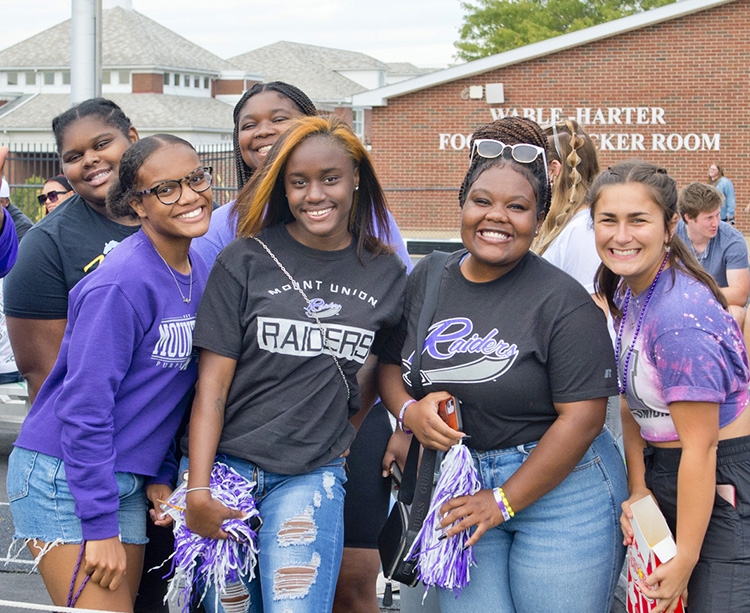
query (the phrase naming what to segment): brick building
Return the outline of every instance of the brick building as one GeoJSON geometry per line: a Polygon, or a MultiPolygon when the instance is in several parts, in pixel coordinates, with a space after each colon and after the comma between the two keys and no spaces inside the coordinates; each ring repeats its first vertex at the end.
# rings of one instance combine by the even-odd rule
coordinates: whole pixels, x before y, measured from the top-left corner
{"type": "Polygon", "coordinates": [[[745,100],[750,79],[750,0],[685,0],[647,12],[353,96],[353,107],[366,109],[365,136],[399,225],[413,238],[428,230],[430,235],[458,236],[457,191],[468,164],[468,137],[476,127],[508,113],[529,116],[543,124],[566,117],[576,118],[597,142],[603,167],[634,156],[664,166],[681,186],[696,180],[706,182],[708,166],[715,161],[723,165],[737,192],[737,216],[739,229],[750,232],[750,215],[741,210],[750,203],[750,172],[744,139],[750,126],[750,108],[745,100]]]}

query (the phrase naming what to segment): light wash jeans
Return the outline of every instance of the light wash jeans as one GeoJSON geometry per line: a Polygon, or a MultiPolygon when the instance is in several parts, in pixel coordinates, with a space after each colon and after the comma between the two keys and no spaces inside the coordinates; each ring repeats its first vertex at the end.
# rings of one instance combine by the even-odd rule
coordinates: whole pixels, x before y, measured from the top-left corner
{"type": "Polygon", "coordinates": [[[225,601],[216,608],[216,595],[212,589],[203,600],[207,613],[318,613],[332,610],[334,596],[343,548],[343,516],[345,472],[345,459],[339,458],[311,472],[298,475],[285,475],[267,472],[248,462],[232,456],[220,456],[216,459],[226,464],[248,479],[256,482],[255,499],[263,523],[259,533],[259,553],[255,579],[244,587],[236,584],[228,587],[225,601]]]}
{"type": "MultiPolygon", "coordinates": [[[[457,599],[451,590],[438,590],[441,613],[491,611],[495,613],[538,613],[545,610],[560,613],[605,613],[609,611],[625,554],[619,522],[621,502],[628,496],[624,463],[611,433],[606,428],[595,440],[573,472],[556,488],[528,507],[516,513],[512,519],[485,533],[474,548],[477,565],[470,570],[470,582],[457,599]]],[[[513,448],[472,453],[484,488],[500,487],[522,464],[536,445],[532,443],[513,448]]]]}

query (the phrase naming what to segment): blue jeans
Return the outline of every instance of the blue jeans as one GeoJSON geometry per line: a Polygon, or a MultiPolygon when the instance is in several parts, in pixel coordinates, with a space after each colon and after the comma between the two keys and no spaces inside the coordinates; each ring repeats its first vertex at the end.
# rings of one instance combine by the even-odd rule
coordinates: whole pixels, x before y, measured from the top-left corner
{"type": "MultiPolygon", "coordinates": [[[[46,543],[80,544],[83,540],[81,522],[75,511],[75,500],[69,488],[63,461],[52,456],[15,446],[8,459],[7,492],[15,528],[14,539],[30,540],[37,539],[46,543]]],[[[131,473],[117,472],[115,475],[119,491],[118,521],[121,541],[128,544],[144,545],[149,541],[146,535],[147,505],[144,487],[145,477],[131,473]]]]}
{"type": "MultiPolygon", "coordinates": [[[[620,506],[628,495],[624,463],[612,436],[606,428],[596,439],[572,473],[557,487],[506,522],[488,531],[473,548],[478,564],[470,569],[470,583],[456,599],[451,590],[438,590],[441,613],[492,611],[496,613],[537,613],[541,611],[601,613],[609,612],[625,553],[619,524],[620,506]]],[[[513,448],[472,453],[484,488],[500,487],[522,464],[537,444],[533,443],[513,448]]]]}
{"type": "Polygon", "coordinates": [[[259,553],[255,579],[244,586],[236,585],[228,586],[226,607],[219,598],[218,610],[215,591],[209,590],[203,602],[208,613],[318,613],[332,609],[343,546],[343,519],[345,471],[345,461],[342,457],[308,473],[297,475],[285,475],[267,472],[248,462],[232,456],[221,456],[216,459],[226,464],[248,479],[256,482],[255,499],[263,524],[259,532],[259,553]]]}

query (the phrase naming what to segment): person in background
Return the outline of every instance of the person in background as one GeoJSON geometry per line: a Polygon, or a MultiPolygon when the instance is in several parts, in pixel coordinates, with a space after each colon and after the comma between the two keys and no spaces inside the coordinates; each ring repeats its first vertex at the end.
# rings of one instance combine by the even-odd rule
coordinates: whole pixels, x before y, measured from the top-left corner
{"type": "Polygon", "coordinates": [[[622,420],[630,496],[622,506],[621,526],[625,544],[633,542],[631,503],[651,495],[658,504],[676,540],[676,555],[639,582],[644,595],[656,601],[653,611],[671,613],[682,596],[690,613],[745,613],[750,605],[750,415],[747,409],[750,377],[746,350],[739,327],[726,308],[728,304],[712,277],[700,266],[690,250],[674,232],[678,217],[676,182],[661,168],[645,162],[622,162],[601,173],[589,191],[598,251],[603,264],[597,279],[597,289],[610,306],[618,332],[616,353],[620,393],[623,397],[622,420]]]}
{"type": "MultiPolygon", "coordinates": [[[[5,208],[0,208],[1,213],[0,216],[0,278],[5,277],[16,262],[18,251],[18,240],[15,227],[9,214],[5,208]]],[[[0,178],[2,178],[5,165],[9,151],[7,146],[0,146],[0,178]]]]}
{"type": "Polygon", "coordinates": [[[723,167],[716,163],[714,163],[709,166],[708,172],[709,184],[717,188],[724,198],[723,202],[720,209],[720,219],[733,225],[735,222],[735,217],[736,201],[734,187],[732,181],[725,176],[723,167]]]}
{"type": "MultiPolygon", "coordinates": [[[[378,403],[357,426],[358,433],[347,459],[349,472],[346,484],[344,546],[343,561],[338,580],[334,613],[379,613],[376,586],[380,563],[377,547],[377,537],[388,513],[390,500],[390,481],[387,470],[395,459],[403,465],[408,439],[400,430],[393,431],[386,410],[378,403]]],[[[294,86],[283,82],[257,83],[245,93],[235,106],[233,139],[239,190],[243,188],[266,158],[274,144],[294,120],[306,116],[317,116],[317,110],[306,94],[294,86]]],[[[237,218],[233,211],[233,201],[214,211],[208,234],[195,240],[194,245],[210,268],[221,250],[236,237],[237,218]]],[[[410,271],[412,263],[397,225],[389,211],[387,231],[391,244],[410,271]]],[[[381,234],[379,226],[375,234],[381,234]]]]}
{"type": "Polygon", "coordinates": [[[45,214],[48,214],[75,194],[74,190],[64,175],[60,174],[48,179],[43,186],[43,192],[37,196],[40,205],[44,207],[45,214]]]}
{"type": "MultiPolygon", "coordinates": [[[[18,383],[24,380],[19,371],[13,353],[8,333],[3,303],[3,283],[0,283],[0,384],[18,383]]],[[[10,214],[17,234],[19,243],[33,224],[23,212],[10,202],[8,182],[3,177],[0,186],[0,206],[4,207],[10,214]]]]}
{"type": "MultiPolygon", "coordinates": [[[[374,231],[388,226],[386,201],[365,148],[350,129],[337,118],[302,117],[278,137],[259,173],[241,190],[237,202],[239,236],[220,253],[212,269],[197,320],[194,343],[201,348],[197,389],[189,427],[189,469],[186,520],[190,529],[205,537],[226,538],[221,521],[238,513],[215,501],[206,490],[215,456],[257,485],[254,495],[264,525],[260,531],[257,575],[242,598],[228,598],[226,610],[315,613],[332,610],[343,548],[345,456],[356,431],[350,420],[367,403],[365,389],[360,389],[357,374],[401,315],[406,278],[404,265],[374,231]]],[[[216,598],[207,594],[203,604],[211,610],[216,598]]]]}
{"type": "Polygon", "coordinates": [[[616,392],[614,356],[604,314],[579,282],[529,250],[550,203],[546,150],[547,140],[539,126],[526,118],[508,117],[478,128],[472,137],[470,165],[459,191],[461,236],[465,249],[452,254],[443,270],[436,313],[423,347],[415,347],[416,328],[421,310],[430,255],[420,261],[409,278],[403,320],[380,355],[379,391],[390,412],[428,448],[446,450],[465,435],[482,487],[475,495],[456,497],[440,507],[445,537],[470,529],[475,562],[468,585],[457,598],[451,590],[438,589],[441,612],[609,611],[625,554],[618,528],[619,506],[627,495],[624,465],[613,436],[604,426],[607,398],[616,392]],[[437,403],[450,394],[462,402],[463,432],[454,431],[439,418],[437,403]],[[416,401],[404,374],[410,371],[414,351],[422,352],[421,366],[426,396],[416,401]]]}
{"type": "Polygon", "coordinates": [[[68,293],[85,275],[93,271],[120,241],[138,231],[140,223],[137,219],[114,217],[105,207],[107,190],[117,175],[120,159],[125,150],[138,139],[138,133],[122,110],[112,101],[99,98],[85,101],[56,117],[52,125],[63,170],[77,193],[57,215],[45,217],[28,232],[20,249],[17,264],[5,280],[5,309],[9,334],[19,369],[28,383],[29,401],[33,403],[34,399],[56,360],[68,316],[68,293]]]}
{"type": "Polygon", "coordinates": [[[10,215],[16,230],[19,243],[29,229],[33,226],[33,222],[16,206],[11,202],[9,184],[3,177],[0,181],[0,204],[10,215]]]}
{"type": "Polygon", "coordinates": [[[600,170],[596,147],[584,130],[571,119],[544,129],[548,143],[551,192],[551,206],[532,245],[533,251],[569,274],[579,281],[590,294],[594,294],[594,278],[600,262],[596,248],[586,195],[588,189],[600,170]]]}
{"type": "MultiPolygon", "coordinates": [[[[600,171],[600,167],[596,146],[579,124],[572,119],[545,128],[547,145],[551,193],[550,210],[543,222],[538,235],[532,244],[532,251],[571,275],[590,293],[597,304],[607,313],[606,304],[599,300],[594,289],[594,278],[601,262],[596,250],[594,232],[586,196],[589,188],[600,171]]],[[[619,396],[614,394],[608,401],[606,423],[617,441],[621,436],[619,396]]],[[[610,326],[610,334],[614,340],[614,333],[610,326]]]]}
{"type": "MultiPolygon", "coordinates": [[[[188,141],[161,133],[142,140],[123,153],[117,181],[114,177],[107,204],[112,218],[140,218],[140,231],[122,242],[93,273],[87,276],[71,290],[68,322],[56,364],[40,390],[23,425],[8,463],[8,493],[15,526],[14,538],[22,540],[32,552],[54,605],[112,611],[133,611],[147,539],[146,497],[156,506],[170,495],[178,464],[169,452],[193,392],[197,371],[192,344],[192,330],[208,273],[202,259],[190,249],[191,239],[207,231],[212,207],[211,176],[188,141]]],[[[152,512],[152,519],[163,526],[170,521],[152,512]]]]}
{"type": "Polygon", "coordinates": [[[737,321],[740,328],[744,326],[747,302],[750,295],[750,268],[747,245],[741,232],[729,224],[720,220],[720,210],[724,200],[722,194],[714,187],[696,181],[680,190],[677,203],[680,216],[675,232],[691,249],[700,264],[715,280],[729,306],[729,311],[737,321]]]}

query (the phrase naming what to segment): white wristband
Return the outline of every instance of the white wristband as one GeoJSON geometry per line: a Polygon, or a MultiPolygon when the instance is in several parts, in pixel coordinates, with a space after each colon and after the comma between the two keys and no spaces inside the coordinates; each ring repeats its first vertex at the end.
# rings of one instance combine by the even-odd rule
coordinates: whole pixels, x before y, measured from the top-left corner
{"type": "Polygon", "coordinates": [[[405,412],[408,406],[412,404],[417,402],[417,400],[411,398],[405,401],[400,410],[398,418],[398,422],[402,430],[406,434],[412,434],[412,431],[408,429],[404,426],[404,418],[405,412]]]}

